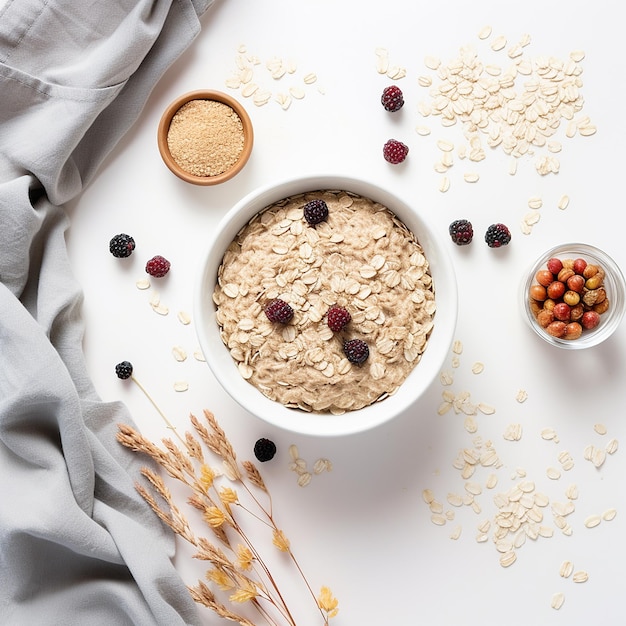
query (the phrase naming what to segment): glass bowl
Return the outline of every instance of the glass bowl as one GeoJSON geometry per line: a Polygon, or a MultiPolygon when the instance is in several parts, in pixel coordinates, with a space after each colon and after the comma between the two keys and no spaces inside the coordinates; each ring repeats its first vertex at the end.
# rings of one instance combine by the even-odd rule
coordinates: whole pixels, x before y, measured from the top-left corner
{"type": "MultiPolygon", "coordinates": [[[[236,99],[220,91],[206,90],[197,90],[180,95],[165,110],[160,120],[157,133],[158,148],[165,165],[180,179],[193,184],[204,186],[216,185],[228,181],[241,171],[249,159],[253,145],[253,127],[247,111],[236,99]],[[221,156],[230,162],[237,154],[236,159],[225,169],[210,175],[198,175],[183,166],[181,161],[173,156],[168,139],[172,122],[183,106],[193,103],[194,101],[223,104],[232,110],[236,116],[218,117],[217,112],[213,123],[205,117],[201,122],[205,125],[201,135],[205,142],[210,142],[221,156]],[[226,129],[233,129],[230,120],[238,118],[241,123],[237,133],[243,132],[243,144],[239,152],[231,155],[227,154],[228,140],[226,129]]],[[[201,149],[200,138],[194,135],[194,127],[187,116],[189,137],[185,136],[186,150],[201,149]]],[[[222,106],[221,111],[228,111],[222,106]]]]}
{"type": "MultiPolygon", "coordinates": [[[[613,259],[603,251],[591,245],[582,243],[566,243],[552,248],[541,255],[530,267],[522,282],[521,297],[524,316],[531,329],[549,344],[561,348],[572,350],[588,348],[599,344],[611,336],[619,325],[624,315],[626,298],[626,285],[623,274],[613,259]],[[589,267],[579,278],[570,283],[565,282],[565,289],[569,294],[566,300],[569,305],[569,315],[566,307],[552,308],[554,304],[562,303],[564,296],[558,296],[560,286],[549,288],[550,274],[543,274],[538,281],[538,272],[548,269],[549,259],[559,259],[568,268],[567,259],[571,262],[581,258],[589,266],[599,266],[604,272],[604,277],[592,280],[590,275],[593,270],[589,267]],[[592,314],[580,317],[581,311],[598,311],[599,317],[592,314]],[[558,336],[564,324],[551,324],[562,321],[567,328],[564,336],[558,336]],[[531,288],[539,300],[531,298],[531,288]],[[573,292],[581,299],[577,305],[573,292]],[[539,285],[543,281],[544,291],[539,285]]],[[[579,274],[585,263],[581,263],[570,271],[579,274]]],[[[559,275],[552,272],[552,282],[559,282],[559,275]]],[[[567,279],[567,274],[560,274],[561,279],[567,279]]]]}

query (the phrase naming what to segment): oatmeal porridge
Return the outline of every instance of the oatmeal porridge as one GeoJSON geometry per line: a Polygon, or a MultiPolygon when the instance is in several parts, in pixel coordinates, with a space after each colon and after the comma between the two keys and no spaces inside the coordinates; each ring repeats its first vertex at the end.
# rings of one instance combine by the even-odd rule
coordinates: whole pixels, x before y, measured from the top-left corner
{"type": "Polygon", "coordinates": [[[421,359],[433,327],[436,302],[428,261],[417,239],[386,206],[350,192],[323,190],[294,195],[274,203],[255,216],[238,234],[224,255],[213,297],[222,338],[243,377],[260,390],[265,396],[286,406],[310,412],[328,412],[336,414],[363,408],[394,393],[421,359]],[[267,305],[278,300],[288,304],[293,313],[286,323],[271,322],[265,312],[267,305]],[[303,207],[313,201],[323,200],[329,212],[320,223],[310,224],[305,217],[303,207]],[[346,308],[350,321],[338,332],[330,329],[326,315],[331,307],[346,308]],[[345,344],[356,338],[366,345],[367,359],[358,365],[343,352],[345,344]]]}

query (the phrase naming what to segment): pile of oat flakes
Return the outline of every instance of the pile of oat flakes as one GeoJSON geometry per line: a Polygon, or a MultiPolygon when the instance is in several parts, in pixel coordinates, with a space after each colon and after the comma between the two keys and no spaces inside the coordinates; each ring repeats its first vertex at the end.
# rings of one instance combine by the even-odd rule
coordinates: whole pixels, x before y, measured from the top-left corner
{"type": "MultiPolygon", "coordinates": [[[[491,415],[496,413],[496,409],[488,404],[474,401],[468,391],[456,393],[451,390],[454,380],[454,370],[461,365],[462,342],[457,340],[453,344],[450,368],[441,372],[440,381],[444,388],[438,414],[443,416],[450,412],[463,417],[463,428],[473,436],[471,445],[460,450],[452,462],[462,482],[462,489],[448,492],[445,497],[439,496],[430,488],[423,489],[421,497],[430,510],[432,524],[442,527],[455,522],[456,510],[468,506],[479,518],[474,529],[474,539],[479,543],[490,543],[495,547],[501,567],[509,567],[516,561],[518,552],[527,542],[551,538],[558,532],[570,537],[575,531],[569,519],[575,511],[579,493],[578,486],[574,483],[567,485],[560,500],[551,499],[537,487],[537,482],[528,476],[525,469],[519,467],[507,478],[513,483],[504,490],[497,490],[505,465],[498,454],[495,443],[490,440],[484,441],[478,433],[477,414],[491,415]],[[477,470],[489,472],[484,480],[476,480],[477,470]],[[488,501],[490,513],[483,513],[485,497],[488,501]]],[[[582,451],[582,459],[599,469],[606,461],[607,457],[616,453],[619,446],[617,438],[612,438],[603,445],[591,443],[582,451]]],[[[567,449],[557,453],[555,464],[546,467],[545,478],[550,481],[558,481],[574,467],[575,459],[567,449]]],[[[585,528],[590,529],[614,519],[618,513],[614,507],[589,515],[582,521],[585,528]]],[[[572,562],[567,561],[560,565],[559,575],[576,583],[586,582],[590,576],[584,569],[574,571],[572,562]]],[[[521,441],[523,434],[522,423],[510,423],[503,429],[502,438],[510,442],[521,441]]],[[[552,427],[545,427],[539,434],[542,440],[560,444],[558,433],[552,427]]],[[[551,608],[560,609],[565,601],[565,594],[559,591],[552,595],[551,608]]],[[[609,432],[604,424],[594,424],[595,437],[605,438],[609,432]]],[[[448,537],[453,540],[461,539],[462,526],[456,522],[448,537]]],[[[528,399],[527,391],[519,389],[515,400],[521,404],[528,399]]],[[[483,373],[484,365],[477,361],[470,368],[474,374],[483,373]]]]}

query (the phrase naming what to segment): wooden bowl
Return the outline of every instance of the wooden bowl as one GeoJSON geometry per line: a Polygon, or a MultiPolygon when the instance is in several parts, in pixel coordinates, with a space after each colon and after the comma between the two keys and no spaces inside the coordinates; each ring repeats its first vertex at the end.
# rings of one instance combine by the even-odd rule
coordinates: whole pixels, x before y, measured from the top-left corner
{"type": "Polygon", "coordinates": [[[196,90],[182,95],[173,101],[164,112],[159,123],[157,135],[158,147],[162,158],[167,167],[180,179],[193,184],[207,186],[220,184],[232,178],[243,169],[250,156],[253,144],[253,127],[249,116],[243,106],[234,98],[222,92],[211,90],[196,90]],[[241,121],[243,128],[244,141],[243,148],[234,164],[224,171],[215,175],[196,175],[181,167],[172,156],[168,143],[168,135],[172,120],[178,111],[186,104],[195,100],[205,100],[223,103],[233,109],[241,121]]]}

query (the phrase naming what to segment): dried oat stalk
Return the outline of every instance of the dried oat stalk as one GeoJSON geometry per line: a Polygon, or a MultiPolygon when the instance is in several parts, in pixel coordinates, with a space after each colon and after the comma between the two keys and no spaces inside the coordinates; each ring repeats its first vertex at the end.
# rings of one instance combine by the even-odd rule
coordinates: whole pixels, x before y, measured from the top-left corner
{"type": "Polygon", "coordinates": [[[190,415],[193,431],[178,437],[180,446],[169,439],[163,439],[160,446],[154,444],[129,425],[120,424],[117,436],[118,442],[136,452],[145,454],[158,464],[167,475],[185,485],[191,491],[186,504],[200,512],[210,536],[196,535],[159,474],[146,467],[142,471],[145,482],[137,484],[136,488],[158,517],[179,536],[195,548],[194,558],[207,562],[206,580],[188,588],[194,601],[210,609],[220,617],[244,626],[258,626],[261,622],[254,622],[237,612],[239,606],[249,605],[258,618],[270,626],[296,626],[296,621],[279,587],[278,582],[263,558],[261,548],[253,544],[244,527],[244,519],[263,523],[267,527],[270,545],[288,556],[312,597],[324,626],[338,613],[338,602],[328,587],[322,587],[318,597],[314,593],[296,559],[286,535],[276,524],[273,513],[271,495],[256,465],[250,461],[239,463],[234,449],[212,412],[204,410],[204,421],[190,415]],[[208,457],[218,462],[212,467],[208,457]]]}

